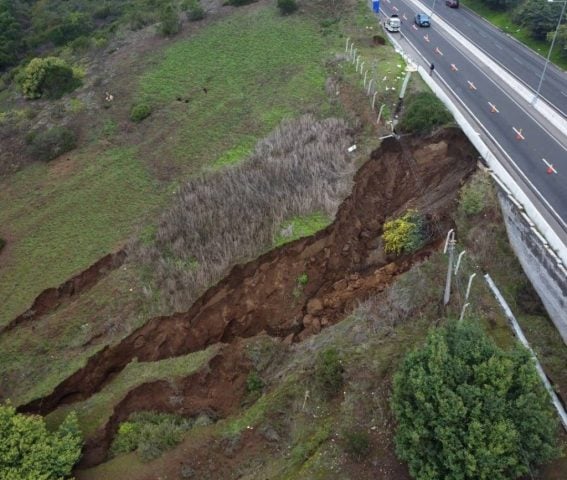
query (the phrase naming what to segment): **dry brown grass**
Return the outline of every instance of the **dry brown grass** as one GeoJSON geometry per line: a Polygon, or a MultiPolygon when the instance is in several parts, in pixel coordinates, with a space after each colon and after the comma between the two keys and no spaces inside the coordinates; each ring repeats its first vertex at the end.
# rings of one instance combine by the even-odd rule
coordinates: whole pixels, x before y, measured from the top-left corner
{"type": "Polygon", "coordinates": [[[349,193],[354,168],[346,150],[352,142],[352,132],[344,121],[336,119],[317,120],[309,114],[293,121],[285,122],[265,139],[259,142],[250,157],[239,165],[221,171],[191,179],[179,190],[171,208],[161,216],[155,237],[151,243],[136,242],[132,254],[151,270],[155,289],[159,290],[161,299],[168,307],[178,311],[187,309],[204,290],[219,280],[233,264],[251,259],[272,245],[275,234],[284,220],[316,211],[323,211],[333,218],[342,199],[349,193]]]}

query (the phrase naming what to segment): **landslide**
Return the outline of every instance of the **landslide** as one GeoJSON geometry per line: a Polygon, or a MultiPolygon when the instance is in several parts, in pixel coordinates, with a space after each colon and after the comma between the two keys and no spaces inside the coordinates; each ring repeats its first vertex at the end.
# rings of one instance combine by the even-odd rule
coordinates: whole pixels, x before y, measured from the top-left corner
{"type": "Polygon", "coordinates": [[[140,411],[157,411],[177,414],[190,417],[206,412],[209,417],[222,418],[234,413],[239,407],[246,390],[246,379],[251,367],[251,363],[241,345],[237,344],[228,348],[224,348],[210,360],[205,367],[187,377],[175,380],[161,380],[143,384],[131,390],[115,407],[112,415],[106,424],[91,437],[86,440],[79,468],[86,468],[99,464],[105,460],[112,441],[121,423],[127,420],[132,413],[140,411]]]}
{"type": "Polygon", "coordinates": [[[199,350],[217,342],[229,343],[239,337],[250,337],[263,332],[292,341],[299,341],[342,319],[352,306],[371,292],[385,288],[394,277],[425,257],[437,246],[451,224],[450,213],[462,182],[475,168],[477,154],[462,132],[455,128],[441,130],[429,138],[409,137],[386,139],[356,174],[352,193],[342,204],[332,225],[314,236],[301,239],[270,252],[247,264],[235,266],[225,278],[200,297],[187,312],[154,318],[116,345],[107,347],[90,358],[86,365],[57,386],[51,394],[21,407],[22,412],[47,414],[62,404],[83,400],[98,391],[135,357],[140,361],[153,361],[199,350]],[[380,238],[384,221],[401,213],[408,208],[416,208],[427,216],[431,241],[428,247],[414,255],[393,259],[384,256],[380,238]],[[309,280],[304,286],[297,279],[305,274],[309,280]]]}

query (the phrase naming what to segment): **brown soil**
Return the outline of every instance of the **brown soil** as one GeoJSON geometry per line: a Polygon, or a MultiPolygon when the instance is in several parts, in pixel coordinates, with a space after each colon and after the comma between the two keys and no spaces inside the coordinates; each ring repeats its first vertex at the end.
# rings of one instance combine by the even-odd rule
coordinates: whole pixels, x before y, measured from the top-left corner
{"type": "Polygon", "coordinates": [[[133,412],[150,410],[177,414],[190,417],[206,412],[211,418],[222,418],[234,413],[239,407],[246,390],[246,380],[251,364],[240,345],[236,343],[229,348],[225,348],[211,359],[206,367],[188,377],[172,381],[159,381],[143,384],[130,391],[116,406],[111,417],[104,427],[86,442],[79,467],[91,467],[104,461],[111,443],[120,423],[126,420],[133,412]]]}
{"type": "Polygon", "coordinates": [[[126,258],[126,252],[122,250],[115,253],[107,254],[85,270],[55,288],[49,288],[40,293],[36,298],[30,308],[15,318],[2,328],[0,328],[0,334],[9,331],[22,324],[34,321],[53,311],[66,301],[90,288],[94,285],[104,276],[110,271],[121,266],[126,258]]]}
{"type": "Polygon", "coordinates": [[[227,277],[210,289],[186,312],[153,319],[116,345],[107,347],[91,357],[85,366],[56,387],[52,394],[21,407],[20,411],[46,414],[63,404],[85,399],[102,388],[109,379],[135,357],[140,361],[153,361],[199,350],[217,342],[230,342],[239,337],[251,337],[264,331],[273,336],[286,337],[288,341],[298,341],[341,319],[354,303],[368,295],[370,291],[386,287],[396,275],[427,256],[450,225],[449,213],[454,204],[459,186],[475,167],[476,152],[459,129],[448,129],[428,139],[408,137],[401,140],[387,139],[357,174],[352,194],[343,203],[333,224],[312,237],[304,238],[272,251],[247,264],[235,266],[227,277]],[[401,213],[409,207],[417,208],[429,218],[432,241],[428,247],[413,257],[404,257],[393,261],[383,256],[379,238],[384,220],[401,213]],[[305,272],[310,280],[304,288],[299,288],[297,280],[305,272]]]}

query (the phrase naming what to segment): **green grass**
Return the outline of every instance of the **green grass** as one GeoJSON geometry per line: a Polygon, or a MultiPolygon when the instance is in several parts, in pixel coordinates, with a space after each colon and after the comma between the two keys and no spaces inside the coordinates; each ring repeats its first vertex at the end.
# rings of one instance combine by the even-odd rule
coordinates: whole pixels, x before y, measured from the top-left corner
{"type": "Polygon", "coordinates": [[[168,146],[181,165],[205,165],[216,161],[215,165],[231,164],[241,159],[256,141],[277,126],[282,119],[312,110],[324,114],[330,111],[324,88],[326,76],[324,60],[328,47],[320,35],[315,21],[305,16],[280,16],[274,6],[250,12],[237,12],[228,19],[215,23],[192,38],[178,42],[160,54],[159,63],[141,78],[138,97],[156,107],[173,111],[178,126],[168,146]],[[177,98],[189,100],[187,104],[178,102],[177,98]],[[181,110],[171,105],[182,105],[181,110]]]}
{"type": "Polygon", "coordinates": [[[316,212],[303,216],[297,216],[283,223],[278,230],[280,230],[274,241],[274,246],[278,247],[300,238],[312,235],[328,226],[332,221],[327,215],[321,212],[316,212]],[[289,231],[291,226],[291,235],[287,236],[282,235],[282,231],[287,229],[289,231]]]}
{"type": "Polygon", "coordinates": [[[63,420],[69,412],[76,411],[81,429],[85,437],[93,435],[97,429],[104,425],[111,415],[115,406],[129,391],[142,384],[164,379],[170,380],[187,376],[195,372],[206,364],[218,351],[219,346],[213,346],[205,350],[186,355],[153,362],[144,362],[140,363],[135,360],[131,362],[117,375],[115,379],[102,390],[84,401],[60,407],[46,417],[46,422],[49,428],[56,428],[63,420]]]}
{"type": "Polygon", "coordinates": [[[213,162],[212,169],[218,169],[227,166],[238,164],[251,154],[256,140],[252,137],[250,138],[243,138],[240,143],[226,151],[213,162]]]}
{"type": "MultiPolygon", "coordinates": [[[[511,17],[511,12],[496,11],[489,8],[478,0],[463,0],[462,4],[475,12],[503,31],[509,34],[528,47],[546,58],[550,47],[550,43],[533,39],[530,35],[529,30],[512,22],[511,17]]],[[[554,64],[563,69],[567,69],[567,58],[561,56],[559,47],[556,45],[550,59],[554,64]]]]}
{"type": "Polygon", "coordinates": [[[160,188],[153,180],[132,149],[111,149],[98,156],[83,154],[72,159],[76,164],[66,178],[61,178],[53,164],[34,164],[0,184],[0,225],[4,225],[16,240],[0,276],[0,324],[4,324],[28,307],[36,295],[48,286],[56,286],[88,266],[107,253],[118,248],[144,214],[155,210],[160,203],[160,188]]]}

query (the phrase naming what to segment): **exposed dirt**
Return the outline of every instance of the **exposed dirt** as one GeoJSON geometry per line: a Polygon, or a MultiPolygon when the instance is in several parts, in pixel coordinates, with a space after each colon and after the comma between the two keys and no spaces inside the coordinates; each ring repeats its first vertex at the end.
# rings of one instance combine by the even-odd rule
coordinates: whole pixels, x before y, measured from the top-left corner
{"type": "Polygon", "coordinates": [[[15,318],[2,328],[0,328],[0,334],[11,330],[21,324],[29,322],[36,321],[43,316],[53,311],[70,298],[83,292],[95,285],[98,281],[110,271],[121,266],[126,258],[126,253],[123,249],[115,253],[107,254],[85,270],[55,288],[49,288],[40,293],[36,298],[30,308],[15,318]]]}
{"type": "Polygon", "coordinates": [[[97,391],[136,356],[139,361],[151,361],[196,351],[218,342],[230,342],[238,337],[250,337],[264,331],[273,336],[286,337],[288,342],[300,340],[341,319],[354,302],[365,297],[369,291],[385,287],[395,275],[408,269],[412,263],[423,259],[435,246],[450,224],[449,212],[453,206],[459,186],[475,167],[476,152],[459,129],[443,130],[429,139],[407,137],[400,140],[386,139],[357,174],[352,194],[342,203],[334,223],[314,236],[302,239],[270,252],[247,264],[235,266],[227,277],[206,292],[187,312],[155,318],[116,345],[107,347],[89,359],[86,365],[56,387],[52,394],[21,407],[19,411],[46,414],[63,404],[85,399],[97,391]],[[384,219],[400,213],[409,207],[416,208],[428,216],[432,240],[429,247],[413,257],[403,257],[393,262],[382,254],[380,235],[384,219]],[[309,281],[303,288],[298,284],[298,276],[307,273],[309,281]]]}
{"type": "Polygon", "coordinates": [[[240,344],[236,344],[222,350],[209,361],[208,365],[192,375],[176,381],[159,381],[143,384],[130,391],[116,406],[110,419],[95,435],[87,440],[79,468],[94,466],[104,461],[111,443],[120,423],[126,420],[134,412],[151,410],[178,414],[189,417],[205,412],[212,418],[220,418],[228,416],[238,409],[246,390],[246,379],[252,364],[247,358],[240,344]]]}

